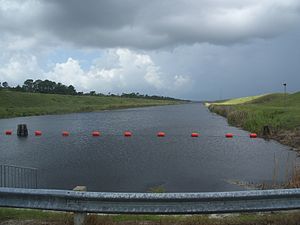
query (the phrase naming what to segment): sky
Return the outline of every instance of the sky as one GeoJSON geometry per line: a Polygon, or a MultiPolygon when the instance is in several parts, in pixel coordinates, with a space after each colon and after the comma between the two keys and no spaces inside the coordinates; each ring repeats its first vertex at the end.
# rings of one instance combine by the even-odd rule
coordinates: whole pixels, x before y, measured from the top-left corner
{"type": "Polygon", "coordinates": [[[27,79],[48,79],[68,85],[74,85],[77,91],[122,94],[132,92],[154,95],[161,95],[194,100],[214,100],[283,91],[283,83],[287,83],[287,91],[292,92],[300,91],[300,0],[150,0],[69,0],[0,0],[0,82],[7,81],[11,86],[20,85],[27,79]]]}

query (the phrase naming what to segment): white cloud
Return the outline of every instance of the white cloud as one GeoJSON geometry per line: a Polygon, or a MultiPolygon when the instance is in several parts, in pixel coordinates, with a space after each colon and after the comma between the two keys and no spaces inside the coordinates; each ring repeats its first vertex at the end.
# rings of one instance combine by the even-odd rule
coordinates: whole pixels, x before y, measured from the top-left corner
{"type": "Polygon", "coordinates": [[[175,75],[174,78],[174,86],[177,88],[183,87],[189,84],[191,80],[190,79],[188,76],[180,75],[175,75]]]}
{"type": "Polygon", "coordinates": [[[92,65],[90,69],[83,75],[86,79],[85,82],[89,83],[88,88],[93,88],[98,91],[107,92],[119,92],[117,93],[136,91],[143,92],[143,90],[152,90],[152,93],[159,92],[162,90],[173,90],[180,87],[183,83],[178,81],[177,77],[173,78],[167,74],[163,74],[158,66],[154,64],[150,56],[146,54],[137,53],[128,49],[115,49],[113,50],[108,50],[104,56],[100,59],[98,59],[96,64],[92,65]],[[103,65],[106,62],[108,66],[103,65]],[[110,59],[108,62],[106,58],[110,59]]]}
{"type": "MultiPolygon", "coordinates": [[[[40,77],[43,72],[40,68],[38,64],[37,59],[34,55],[29,55],[18,53],[20,54],[15,54],[11,56],[7,62],[2,64],[0,68],[0,78],[2,82],[6,81],[11,85],[16,85],[28,78],[33,77],[40,77]]],[[[4,56],[8,56],[5,53],[4,56]]]]}
{"type": "Polygon", "coordinates": [[[107,93],[138,92],[142,93],[155,94],[166,92],[171,92],[188,84],[190,80],[187,76],[176,76],[164,74],[160,71],[160,67],[155,64],[149,55],[142,53],[138,53],[128,49],[108,49],[101,58],[96,59],[92,65],[85,71],[80,64],[80,61],[69,57],[66,62],[58,63],[54,64],[50,71],[44,71],[40,69],[36,57],[32,56],[20,55],[11,57],[5,66],[0,69],[0,76],[2,81],[7,81],[13,85],[19,84],[29,78],[36,79],[48,79],[68,85],[71,84],[75,86],[77,90],[86,91],[94,90],[98,92],[107,93]]]}
{"type": "Polygon", "coordinates": [[[56,63],[53,69],[49,72],[43,74],[43,76],[47,78],[48,79],[65,84],[71,84],[76,86],[80,85],[82,89],[83,88],[86,88],[87,83],[84,71],[82,69],[78,61],[71,58],[67,58],[69,59],[66,62],[62,63],[56,63]]]}

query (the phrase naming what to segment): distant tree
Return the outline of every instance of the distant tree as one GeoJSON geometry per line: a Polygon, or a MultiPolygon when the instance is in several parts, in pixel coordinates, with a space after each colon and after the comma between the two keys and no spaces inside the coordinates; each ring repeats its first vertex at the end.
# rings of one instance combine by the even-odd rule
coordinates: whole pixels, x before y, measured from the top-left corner
{"type": "Polygon", "coordinates": [[[55,83],[54,93],[59,94],[66,94],[66,86],[61,83],[57,83],[56,85],[55,83]]]}
{"type": "Polygon", "coordinates": [[[24,83],[23,85],[23,89],[28,92],[33,92],[33,85],[34,87],[33,79],[27,79],[24,83]]]}
{"type": "Polygon", "coordinates": [[[42,83],[43,81],[39,79],[33,82],[33,91],[36,92],[41,92],[42,90],[42,83]]]}
{"type": "Polygon", "coordinates": [[[42,90],[41,93],[55,93],[56,83],[52,81],[48,80],[46,80],[42,82],[41,83],[42,90]]]}
{"type": "Polygon", "coordinates": [[[23,91],[24,89],[19,85],[18,85],[13,89],[16,91],[23,91]]]}
{"type": "MultiPolygon", "coordinates": [[[[11,90],[18,91],[32,92],[43,93],[58,94],[71,95],[75,95],[78,93],[77,92],[74,86],[72,85],[67,86],[61,83],[57,83],[53,81],[48,80],[44,80],[44,81],[39,79],[34,81],[33,79],[28,79],[23,83],[22,88],[19,84],[15,87],[10,88],[11,90]]],[[[9,88],[8,83],[4,82],[2,83],[3,87],[9,88]]],[[[1,81],[0,83],[0,90],[1,88],[1,81]]]]}
{"type": "MultiPolygon", "coordinates": [[[[30,92],[45,93],[55,94],[74,95],[82,95],[103,96],[119,96],[129,98],[144,98],[148,99],[169,100],[176,100],[176,99],[168,97],[155,95],[149,96],[148,94],[144,95],[139,93],[140,92],[133,92],[129,93],[115,94],[110,92],[106,95],[102,93],[96,93],[96,91],[90,91],[89,93],[77,92],[74,86],[72,85],[67,86],[61,83],[57,83],[53,81],[48,80],[44,80],[44,81],[39,79],[34,81],[33,79],[27,79],[21,87],[18,85],[15,87],[10,88],[11,90],[20,91],[30,92]]],[[[2,82],[2,87],[5,88],[9,88],[9,86],[7,82],[2,82]]],[[[1,81],[0,83],[0,90],[1,88],[1,81]]]]}
{"type": "Polygon", "coordinates": [[[68,92],[68,94],[73,95],[75,95],[77,93],[75,87],[71,85],[70,84],[67,88],[68,92]]]}
{"type": "Polygon", "coordinates": [[[8,88],[9,87],[8,82],[7,83],[6,81],[2,83],[2,85],[4,88],[8,88]]]}

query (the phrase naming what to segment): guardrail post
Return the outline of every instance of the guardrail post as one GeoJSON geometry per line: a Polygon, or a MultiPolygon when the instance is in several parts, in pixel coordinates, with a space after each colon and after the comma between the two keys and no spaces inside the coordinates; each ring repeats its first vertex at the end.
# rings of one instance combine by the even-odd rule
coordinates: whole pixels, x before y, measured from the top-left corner
{"type": "MultiPolygon", "coordinates": [[[[81,213],[75,212],[74,215],[74,225],[85,225],[86,221],[87,213],[81,213]]],[[[87,191],[87,187],[85,186],[77,186],[72,190],[77,191],[87,191]]]]}

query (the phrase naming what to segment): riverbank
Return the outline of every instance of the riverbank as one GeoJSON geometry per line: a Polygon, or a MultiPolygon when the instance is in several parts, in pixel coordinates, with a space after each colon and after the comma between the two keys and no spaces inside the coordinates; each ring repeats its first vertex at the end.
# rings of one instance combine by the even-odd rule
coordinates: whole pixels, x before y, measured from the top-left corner
{"type": "MultiPolygon", "coordinates": [[[[210,215],[176,216],[141,215],[89,215],[86,224],[89,225],[119,225],[123,224],[130,225],[190,225],[241,225],[239,224],[248,225],[261,225],[272,224],[276,225],[295,224],[299,224],[300,216],[299,211],[286,211],[288,212],[268,213],[254,213],[232,214],[222,214],[218,215],[214,214],[210,215]]],[[[40,224],[57,225],[73,224],[73,217],[72,213],[47,212],[48,211],[34,210],[14,209],[0,208],[0,225],[36,225],[40,224]]]]}
{"type": "Polygon", "coordinates": [[[0,90],[0,118],[5,118],[26,116],[30,116],[52,114],[61,114],[79,112],[86,112],[126,108],[153,106],[177,104],[182,103],[182,101],[170,100],[157,100],[138,98],[129,98],[114,96],[80,96],[64,95],[50,94],[32,93],[28,93],[4,90],[0,90]]]}
{"type": "Polygon", "coordinates": [[[233,99],[222,101],[206,103],[206,104],[211,111],[227,118],[229,124],[235,126],[240,127],[248,131],[257,133],[260,137],[273,139],[278,141],[283,144],[288,145],[299,151],[300,149],[300,92],[285,95],[283,94],[270,94],[241,98],[233,99]]]}

